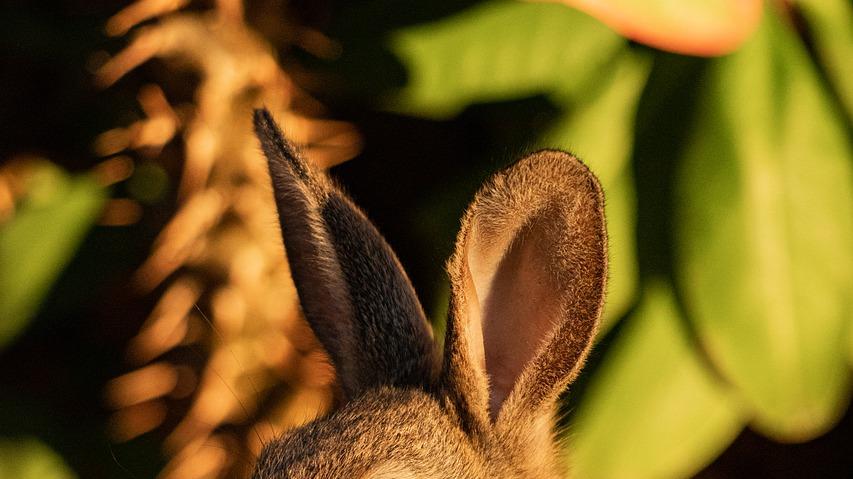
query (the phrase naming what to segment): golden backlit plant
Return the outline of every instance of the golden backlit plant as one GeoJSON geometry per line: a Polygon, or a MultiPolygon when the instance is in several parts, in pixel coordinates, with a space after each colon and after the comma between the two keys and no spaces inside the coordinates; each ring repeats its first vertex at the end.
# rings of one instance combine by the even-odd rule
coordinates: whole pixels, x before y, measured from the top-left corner
{"type": "MultiPolygon", "coordinates": [[[[275,48],[247,23],[241,1],[221,0],[209,11],[182,11],[189,1],[139,0],[115,15],[105,27],[110,35],[134,34],[128,46],[100,66],[96,80],[108,87],[150,59],[166,60],[169,71],[197,74],[192,101],[180,104],[170,101],[170,82],[166,80],[141,87],[138,98],[145,117],[131,125],[107,131],[96,140],[97,153],[110,156],[129,150],[167,164],[178,151],[183,168],[178,189],[178,210],[156,239],[150,255],[135,274],[134,285],[143,294],[159,294],[156,306],[128,347],[128,359],[137,369],[112,381],[107,388],[108,402],[116,409],[111,430],[116,440],[126,441],[159,427],[169,428],[163,447],[170,459],[160,478],[244,477],[264,441],[284,429],[311,419],[329,405],[333,374],[325,355],[301,317],[279,235],[266,166],[250,128],[251,109],[263,105],[271,109],[310,160],[326,168],[358,153],[361,139],[350,124],[322,119],[323,108],[293,82],[276,58],[275,48]]],[[[310,30],[293,28],[286,40],[328,51],[332,43],[310,30]]]]}

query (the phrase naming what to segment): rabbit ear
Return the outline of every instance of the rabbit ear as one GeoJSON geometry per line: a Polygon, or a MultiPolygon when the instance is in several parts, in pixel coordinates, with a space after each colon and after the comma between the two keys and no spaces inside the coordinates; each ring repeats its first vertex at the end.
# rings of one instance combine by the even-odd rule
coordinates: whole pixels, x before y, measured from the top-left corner
{"type": "Polygon", "coordinates": [[[259,108],[254,115],[255,130],[267,158],[287,257],[305,317],[330,356],[343,390],[345,400],[354,398],[366,389],[384,385],[394,386],[425,385],[431,382],[435,370],[436,358],[430,328],[410,282],[393,252],[379,233],[359,209],[325,175],[308,164],[284,137],[267,110],[259,108]]]}
{"type": "Polygon", "coordinates": [[[457,407],[475,427],[488,428],[493,421],[513,421],[547,411],[580,370],[596,333],[603,304],[607,272],[607,244],[601,187],[589,169],[574,157],[564,152],[547,150],[528,156],[492,177],[475,197],[464,217],[454,252],[448,266],[452,287],[450,314],[446,333],[444,383],[457,407]]]}

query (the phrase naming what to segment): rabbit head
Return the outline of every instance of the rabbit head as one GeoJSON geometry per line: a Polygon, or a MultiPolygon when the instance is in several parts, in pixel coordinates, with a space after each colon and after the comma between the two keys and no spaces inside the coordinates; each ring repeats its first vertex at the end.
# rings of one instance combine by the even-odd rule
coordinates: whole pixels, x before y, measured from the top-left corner
{"type": "Polygon", "coordinates": [[[326,175],[308,164],[282,134],[267,110],[256,110],[254,119],[256,132],[268,161],[286,253],[305,317],[329,355],[339,380],[338,408],[329,415],[290,432],[268,444],[257,461],[253,478],[461,479],[565,477],[554,431],[558,396],[577,375],[589,351],[599,323],[607,277],[607,247],[602,190],[595,176],[575,157],[562,151],[544,150],[523,158],[489,179],[467,209],[448,268],[452,289],[443,354],[438,352],[427,321],[413,289],[396,256],[370,221],[326,175]]]}

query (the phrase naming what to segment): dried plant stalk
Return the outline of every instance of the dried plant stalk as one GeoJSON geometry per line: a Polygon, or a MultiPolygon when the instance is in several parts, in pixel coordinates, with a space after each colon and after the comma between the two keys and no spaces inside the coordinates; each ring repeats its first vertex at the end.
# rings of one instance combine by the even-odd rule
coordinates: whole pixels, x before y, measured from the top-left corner
{"type": "MultiPolygon", "coordinates": [[[[143,20],[157,19],[155,23],[136,29],[130,45],[101,66],[96,80],[106,87],[152,58],[178,59],[178,67],[196,72],[200,78],[191,104],[173,106],[168,99],[168,85],[147,85],[138,96],[145,118],[127,127],[113,129],[98,137],[94,149],[105,156],[129,149],[163,158],[167,143],[183,140],[183,171],[179,188],[180,208],[156,240],[150,256],[139,269],[133,282],[144,291],[163,290],[155,309],[129,346],[128,357],[140,368],[108,384],[107,399],[118,411],[111,422],[115,439],[126,440],[168,423],[169,415],[181,414],[163,444],[171,458],[160,478],[242,477],[263,443],[282,430],[312,419],[330,404],[333,375],[326,356],[298,312],[297,299],[284,256],[266,169],[250,127],[251,108],[264,105],[275,113],[310,160],[324,167],[344,161],[360,151],[360,137],[349,123],[321,119],[321,106],[295,85],[276,60],[272,47],[244,22],[242,2],[221,0],[211,12],[189,13],[179,10],[188,2],[181,0],[139,0],[111,18],[106,28],[109,34],[125,34],[143,20]],[[199,366],[178,359],[182,350],[201,352],[203,360],[199,366]]],[[[294,42],[324,46],[332,44],[307,28],[292,36],[294,42]]]]}

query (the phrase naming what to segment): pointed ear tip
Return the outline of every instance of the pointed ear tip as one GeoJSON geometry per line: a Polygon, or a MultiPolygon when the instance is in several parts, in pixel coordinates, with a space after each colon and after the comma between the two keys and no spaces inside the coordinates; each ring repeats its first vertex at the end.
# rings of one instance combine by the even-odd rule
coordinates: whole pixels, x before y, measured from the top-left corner
{"type": "Polygon", "coordinates": [[[603,201],[603,189],[600,181],[590,166],[574,153],[558,149],[542,149],[527,156],[522,160],[531,160],[536,161],[536,159],[549,160],[560,162],[566,162],[572,165],[572,170],[582,177],[589,181],[591,188],[599,198],[603,201]]]}
{"type": "Polygon", "coordinates": [[[266,107],[261,107],[253,109],[253,122],[256,130],[264,128],[269,128],[270,126],[275,124],[271,114],[266,107]]]}
{"type": "Polygon", "coordinates": [[[529,154],[522,158],[522,161],[542,161],[546,163],[551,162],[565,162],[579,168],[584,172],[594,177],[594,175],[586,163],[573,153],[568,151],[551,148],[546,149],[542,149],[529,154]]]}

